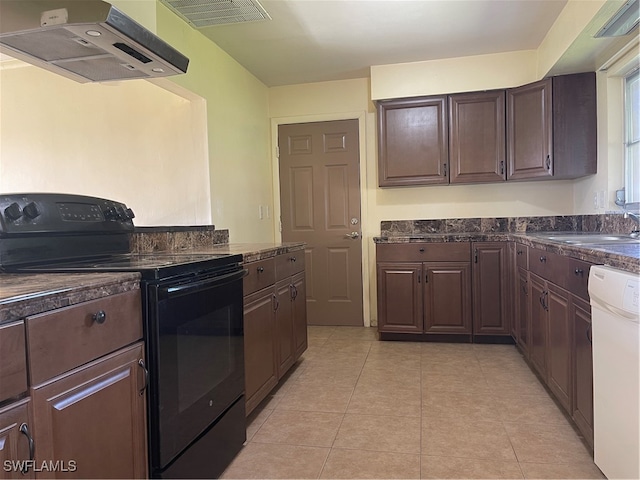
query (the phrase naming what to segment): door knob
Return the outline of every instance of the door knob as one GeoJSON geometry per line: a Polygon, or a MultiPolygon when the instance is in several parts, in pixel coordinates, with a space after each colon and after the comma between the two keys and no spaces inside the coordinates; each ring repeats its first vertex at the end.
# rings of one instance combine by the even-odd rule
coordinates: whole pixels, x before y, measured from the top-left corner
{"type": "Polygon", "coordinates": [[[360,236],[359,232],[353,231],[355,232],[348,233],[350,234],[345,234],[345,238],[356,239],[358,239],[360,236]]]}

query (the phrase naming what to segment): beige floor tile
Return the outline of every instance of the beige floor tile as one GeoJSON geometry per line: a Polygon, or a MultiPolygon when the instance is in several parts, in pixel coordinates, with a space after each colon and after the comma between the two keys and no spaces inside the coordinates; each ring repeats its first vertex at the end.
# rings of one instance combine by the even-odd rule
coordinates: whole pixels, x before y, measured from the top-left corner
{"type": "Polygon", "coordinates": [[[358,380],[358,385],[361,386],[373,387],[390,390],[398,388],[403,389],[414,389],[419,390],[421,382],[420,370],[403,370],[397,371],[374,368],[369,368],[366,364],[358,380]]]}
{"type": "Polygon", "coordinates": [[[501,421],[500,413],[497,402],[490,394],[448,391],[427,390],[423,393],[422,400],[422,415],[425,416],[448,418],[463,418],[469,421],[493,421],[497,422],[501,421]]]}
{"type": "Polygon", "coordinates": [[[472,393],[491,393],[492,387],[485,380],[484,376],[471,374],[443,374],[433,373],[423,370],[422,377],[422,381],[423,391],[429,391],[433,390],[442,391],[454,391],[472,393]]]}
{"type": "Polygon", "coordinates": [[[268,417],[254,436],[253,441],[261,443],[272,443],[326,447],[330,447],[333,443],[343,418],[343,414],[316,412],[308,412],[281,410],[276,410],[268,417]]]}
{"type": "Polygon", "coordinates": [[[342,421],[333,445],[336,448],[343,448],[365,450],[372,450],[384,452],[409,453],[420,454],[421,424],[419,418],[411,417],[347,414],[342,421]]]}
{"type": "Polygon", "coordinates": [[[327,353],[343,353],[368,354],[370,350],[372,342],[362,341],[354,341],[353,339],[346,338],[334,340],[329,339],[324,346],[320,347],[320,354],[327,353]]]}
{"type": "Polygon", "coordinates": [[[517,461],[485,460],[453,457],[435,456],[422,456],[421,469],[421,479],[522,479],[523,475],[520,467],[517,461]]]}
{"type": "Polygon", "coordinates": [[[422,372],[433,374],[458,375],[472,375],[480,377],[483,377],[483,372],[478,362],[472,359],[468,361],[459,361],[447,362],[433,361],[433,359],[429,357],[423,357],[421,364],[422,372]]]}
{"type": "Polygon", "coordinates": [[[377,329],[374,327],[336,327],[329,338],[331,341],[339,339],[348,339],[356,341],[369,341],[367,342],[377,341],[377,329]]]}
{"type": "Polygon", "coordinates": [[[516,460],[510,441],[501,423],[497,422],[471,422],[464,419],[422,417],[422,453],[426,455],[466,457],[470,458],[511,461],[516,460]]]}
{"type": "Polygon", "coordinates": [[[299,385],[303,384],[307,385],[326,386],[330,386],[355,387],[361,375],[361,368],[341,368],[331,365],[317,365],[307,368],[300,376],[298,376],[295,383],[299,385]]]}
{"type": "Polygon", "coordinates": [[[354,390],[353,387],[335,386],[297,384],[292,386],[286,394],[282,396],[280,401],[274,408],[285,410],[310,411],[344,413],[354,390]]]}
{"type": "Polygon", "coordinates": [[[308,338],[322,338],[326,339],[330,337],[333,332],[337,327],[331,326],[308,326],[307,328],[308,338]]]}
{"type": "Polygon", "coordinates": [[[333,479],[415,479],[420,478],[420,456],[415,454],[409,454],[341,449],[333,448],[322,471],[320,478],[333,479]]]}
{"type": "Polygon", "coordinates": [[[254,409],[247,419],[246,437],[246,441],[249,442],[253,437],[258,430],[272,413],[273,409],[262,408],[259,406],[255,409],[254,409]]]}
{"type": "Polygon", "coordinates": [[[515,451],[519,462],[546,463],[566,464],[587,462],[591,461],[591,455],[570,425],[525,424],[503,423],[515,451]]]}
{"type": "Polygon", "coordinates": [[[503,396],[495,397],[495,401],[498,407],[502,421],[510,423],[525,424],[553,424],[568,425],[569,421],[556,404],[548,395],[519,395],[517,396],[503,396]]]}
{"type": "Polygon", "coordinates": [[[301,446],[256,443],[252,442],[245,446],[226,470],[221,477],[228,479],[236,478],[241,479],[257,478],[262,479],[270,478],[277,479],[318,479],[330,449],[326,448],[301,446]]]}
{"type": "Polygon", "coordinates": [[[405,357],[395,356],[387,358],[385,356],[377,355],[369,355],[365,363],[364,368],[365,370],[391,373],[410,373],[419,374],[421,370],[421,364],[420,357],[405,357]]]}
{"type": "Polygon", "coordinates": [[[419,342],[404,342],[382,341],[374,341],[371,345],[370,354],[386,355],[393,356],[420,356],[422,349],[422,344],[419,342]]]}
{"type": "Polygon", "coordinates": [[[587,462],[576,464],[553,464],[531,463],[520,463],[526,479],[602,479],[606,478],[593,462],[587,460],[587,462]]]}
{"type": "Polygon", "coordinates": [[[347,413],[379,415],[386,415],[409,416],[419,417],[421,414],[421,399],[420,388],[413,387],[409,388],[390,387],[387,385],[381,386],[357,385],[352,397],[349,402],[347,413]]]}

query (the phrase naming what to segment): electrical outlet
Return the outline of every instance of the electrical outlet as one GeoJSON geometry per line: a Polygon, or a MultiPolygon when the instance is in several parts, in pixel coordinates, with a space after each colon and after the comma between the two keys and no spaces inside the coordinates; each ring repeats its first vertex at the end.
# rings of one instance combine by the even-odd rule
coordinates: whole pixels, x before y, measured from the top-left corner
{"type": "Polygon", "coordinates": [[[598,192],[595,192],[593,195],[593,207],[596,209],[598,209],[598,192]]]}
{"type": "Polygon", "coordinates": [[[598,191],[597,200],[598,203],[597,208],[602,209],[606,208],[605,207],[605,191],[601,190],[602,191],[598,191]]]}

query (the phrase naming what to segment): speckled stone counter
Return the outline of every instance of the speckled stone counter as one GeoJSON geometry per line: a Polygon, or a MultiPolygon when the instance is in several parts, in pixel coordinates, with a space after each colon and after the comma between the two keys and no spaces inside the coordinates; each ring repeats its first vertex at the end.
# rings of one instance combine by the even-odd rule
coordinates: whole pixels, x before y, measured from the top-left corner
{"type": "Polygon", "coordinates": [[[306,244],[302,242],[285,242],[283,243],[243,243],[221,244],[206,248],[195,248],[187,250],[191,253],[231,254],[241,254],[245,263],[251,262],[273,257],[278,255],[295,251],[304,250],[306,244]]]}
{"type": "Polygon", "coordinates": [[[79,274],[0,274],[0,324],[51,310],[139,288],[140,280],[140,273],[81,273],[79,274]]]}
{"type": "Polygon", "coordinates": [[[630,218],[625,218],[620,214],[591,215],[488,218],[381,221],[381,235],[373,238],[375,243],[442,242],[517,241],[528,246],[575,258],[597,264],[605,264],[634,273],[640,273],[640,243],[630,244],[601,245],[594,244],[577,246],[555,242],[542,238],[539,234],[543,232],[591,232],[615,234],[627,234],[639,226],[630,218]]]}

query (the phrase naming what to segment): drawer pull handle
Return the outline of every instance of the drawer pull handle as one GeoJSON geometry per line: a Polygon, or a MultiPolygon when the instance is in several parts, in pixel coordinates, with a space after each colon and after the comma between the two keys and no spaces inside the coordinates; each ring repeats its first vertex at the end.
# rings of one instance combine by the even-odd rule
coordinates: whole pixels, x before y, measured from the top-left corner
{"type": "Polygon", "coordinates": [[[104,324],[106,320],[106,312],[102,310],[100,310],[92,316],[93,321],[98,324],[104,324]]]}
{"type": "Polygon", "coordinates": [[[517,255],[522,255],[524,253],[523,250],[518,250],[517,253],[517,255]]]}
{"type": "Polygon", "coordinates": [[[257,272],[259,273],[263,273],[264,271],[264,267],[257,267],[257,272]]]}
{"type": "Polygon", "coordinates": [[[582,269],[577,269],[579,268],[575,269],[574,273],[576,276],[581,275],[579,276],[583,276],[584,272],[582,269]]]}
{"type": "Polygon", "coordinates": [[[592,330],[591,332],[592,325],[590,322],[589,324],[586,331],[586,337],[589,344],[592,344],[592,330]]]}
{"type": "Polygon", "coordinates": [[[425,248],[423,247],[422,246],[419,250],[419,252],[423,253],[424,251],[425,253],[425,248]]]}
{"type": "Polygon", "coordinates": [[[28,427],[26,423],[21,423],[19,430],[22,434],[26,436],[28,441],[29,447],[29,459],[31,462],[25,462],[25,465],[22,467],[21,472],[23,474],[27,474],[29,467],[29,463],[30,463],[34,460],[35,448],[35,444],[34,440],[29,431],[28,427]]]}
{"type": "Polygon", "coordinates": [[[290,258],[291,262],[296,262],[296,257],[294,256],[290,258]]]}
{"type": "Polygon", "coordinates": [[[149,384],[149,371],[146,367],[145,363],[143,359],[139,359],[138,361],[138,365],[143,369],[145,376],[145,382],[142,388],[139,392],[139,395],[143,395],[149,384]]]}
{"type": "Polygon", "coordinates": [[[545,263],[547,259],[546,256],[541,256],[540,258],[540,262],[545,263]]]}
{"type": "Polygon", "coordinates": [[[272,303],[274,311],[277,311],[279,307],[279,302],[277,296],[274,294],[272,294],[272,303]]]}

